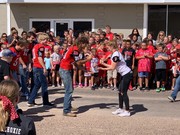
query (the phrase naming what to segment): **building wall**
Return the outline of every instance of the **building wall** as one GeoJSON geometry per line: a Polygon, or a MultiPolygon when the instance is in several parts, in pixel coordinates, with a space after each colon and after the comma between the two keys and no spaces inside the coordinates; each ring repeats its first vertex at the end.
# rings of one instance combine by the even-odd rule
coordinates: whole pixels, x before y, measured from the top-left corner
{"type": "Polygon", "coordinates": [[[131,32],[133,28],[137,28],[140,30],[140,34],[142,35],[143,23],[143,4],[130,4],[132,5],[124,4],[11,4],[11,26],[17,27],[20,31],[25,30],[29,30],[29,20],[30,18],[43,19],[71,19],[69,18],[78,19],[95,19],[95,29],[100,28],[104,28],[104,26],[108,24],[112,27],[112,31],[115,32],[119,33],[119,32],[123,33],[127,36],[131,32]]]}
{"type": "Polygon", "coordinates": [[[7,12],[6,4],[0,4],[0,35],[5,32],[6,34],[7,30],[7,14],[6,16],[7,12]]]}

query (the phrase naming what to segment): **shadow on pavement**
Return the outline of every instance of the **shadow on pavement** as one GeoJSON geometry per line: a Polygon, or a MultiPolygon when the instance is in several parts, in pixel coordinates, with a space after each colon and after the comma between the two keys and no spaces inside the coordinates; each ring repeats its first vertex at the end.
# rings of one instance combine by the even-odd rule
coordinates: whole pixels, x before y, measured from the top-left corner
{"type": "Polygon", "coordinates": [[[118,104],[116,103],[99,103],[101,104],[96,104],[83,106],[79,107],[79,109],[78,114],[83,113],[89,110],[90,109],[94,108],[107,109],[114,107],[118,104]]]}
{"type": "Polygon", "coordinates": [[[35,115],[25,115],[33,119],[34,122],[42,121],[45,117],[52,117],[56,115],[45,115],[41,116],[35,115]]]}
{"type": "Polygon", "coordinates": [[[147,111],[148,109],[143,106],[145,105],[141,104],[137,104],[130,106],[133,108],[129,110],[131,111],[131,115],[133,115],[137,113],[147,111]]]}

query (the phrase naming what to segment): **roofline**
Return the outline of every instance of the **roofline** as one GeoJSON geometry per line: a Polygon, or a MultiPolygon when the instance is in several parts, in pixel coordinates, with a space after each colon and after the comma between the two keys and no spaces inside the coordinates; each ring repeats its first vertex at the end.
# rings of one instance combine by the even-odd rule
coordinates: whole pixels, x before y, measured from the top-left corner
{"type": "Polygon", "coordinates": [[[0,0],[0,3],[32,3],[37,4],[35,3],[43,4],[47,4],[51,3],[52,4],[56,3],[63,4],[180,4],[180,0],[127,0],[129,1],[125,0],[89,0],[91,1],[83,0],[50,0],[52,1],[46,0],[37,0],[39,1],[35,0],[0,0]]]}

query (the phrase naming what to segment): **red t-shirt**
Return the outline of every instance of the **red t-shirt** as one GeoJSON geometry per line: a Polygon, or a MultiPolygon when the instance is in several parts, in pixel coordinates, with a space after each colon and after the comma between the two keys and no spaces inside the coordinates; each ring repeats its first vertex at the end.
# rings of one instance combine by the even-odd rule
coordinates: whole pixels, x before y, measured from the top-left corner
{"type": "Polygon", "coordinates": [[[28,64],[29,60],[29,54],[32,50],[33,46],[32,44],[29,44],[29,47],[24,49],[22,52],[22,57],[21,57],[25,64],[28,64]]]}
{"type": "Polygon", "coordinates": [[[14,56],[10,64],[10,69],[16,71],[18,71],[19,67],[19,58],[21,55],[22,54],[21,51],[16,50],[15,47],[11,47],[9,48],[14,54],[15,52],[16,56],[14,56]]]}
{"type": "MultiPolygon", "coordinates": [[[[139,59],[138,62],[138,72],[150,72],[151,70],[151,59],[149,58],[142,58],[144,59],[139,59]]],[[[153,52],[152,54],[151,50],[147,49],[145,50],[141,49],[139,50],[138,50],[135,56],[136,57],[144,56],[144,54],[150,55],[153,56],[153,52]]]]}
{"type": "Polygon", "coordinates": [[[44,68],[42,66],[39,62],[38,57],[42,57],[44,63],[44,52],[45,50],[44,45],[40,44],[36,44],[33,49],[32,51],[33,55],[33,67],[40,68],[44,68]]]}
{"type": "Polygon", "coordinates": [[[88,60],[85,64],[86,72],[90,72],[91,66],[91,62],[89,61],[88,60]]]}
{"type": "Polygon", "coordinates": [[[72,64],[75,60],[75,56],[79,56],[79,52],[77,46],[74,45],[74,46],[69,47],[63,57],[61,61],[60,66],[62,69],[69,70],[73,69],[73,65],[72,64]]]}
{"type": "Polygon", "coordinates": [[[49,52],[52,53],[52,47],[48,45],[44,45],[45,51],[45,52],[49,52]]]}
{"type": "Polygon", "coordinates": [[[111,31],[110,33],[106,33],[106,38],[110,39],[108,40],[113,40],[114,35],[111,31]]]}
{"type": "Polygon", "coordinates": [[[148,45],[148,47],[147,48],[154,54],[157,52],[152,45],[148,45]]]}

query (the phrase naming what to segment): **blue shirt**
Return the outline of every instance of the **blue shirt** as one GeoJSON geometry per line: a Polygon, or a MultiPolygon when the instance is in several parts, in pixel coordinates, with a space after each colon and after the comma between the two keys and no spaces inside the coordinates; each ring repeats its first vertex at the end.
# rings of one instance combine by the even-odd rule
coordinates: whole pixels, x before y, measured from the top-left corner
{"type": "Polygon", "coordinates": [[[51,67],[50,58],[44,58],[45,65],[46,69],[51,69],[51,67]]]}

